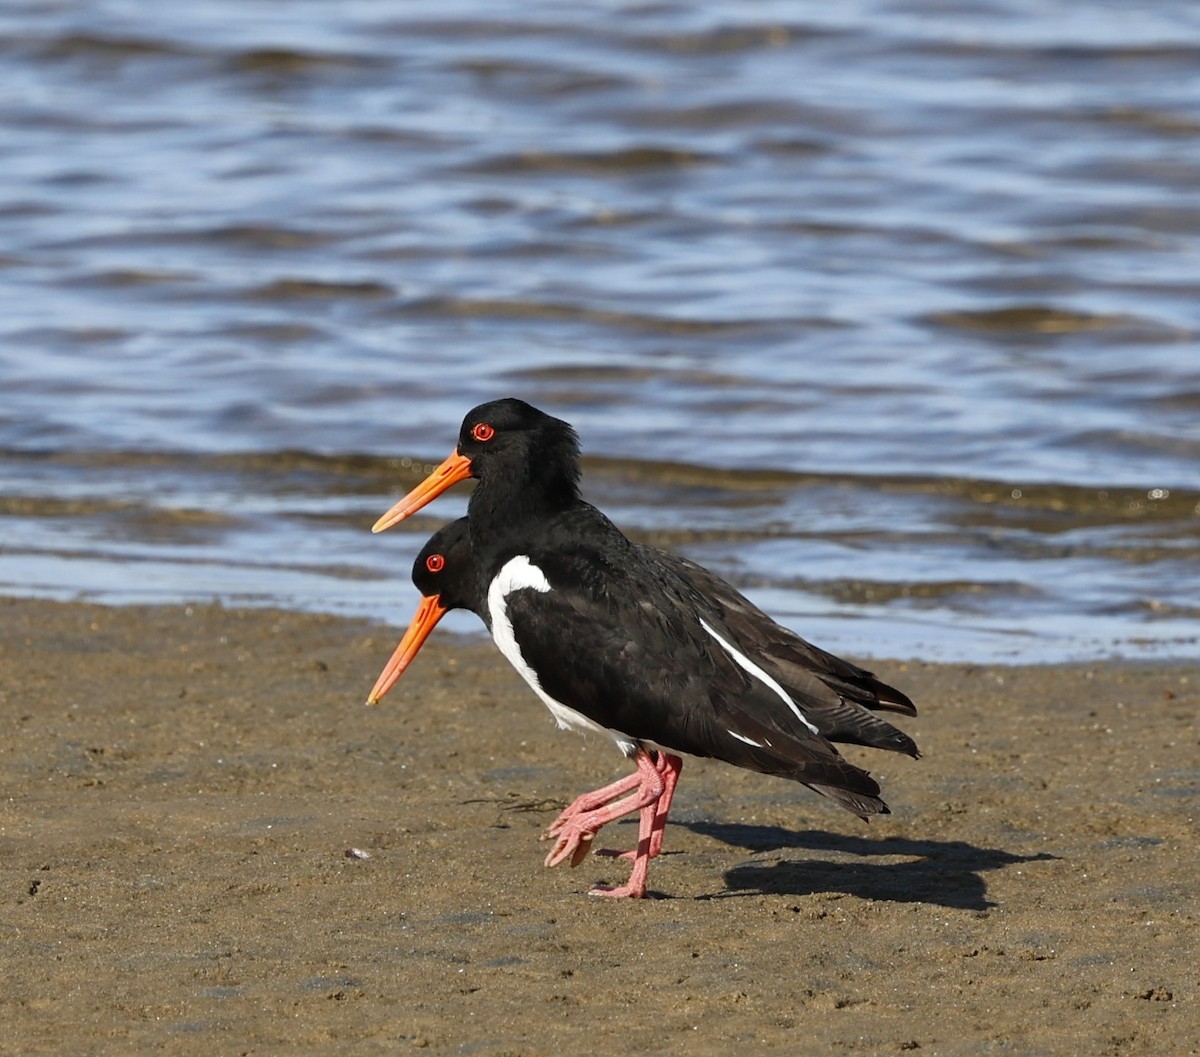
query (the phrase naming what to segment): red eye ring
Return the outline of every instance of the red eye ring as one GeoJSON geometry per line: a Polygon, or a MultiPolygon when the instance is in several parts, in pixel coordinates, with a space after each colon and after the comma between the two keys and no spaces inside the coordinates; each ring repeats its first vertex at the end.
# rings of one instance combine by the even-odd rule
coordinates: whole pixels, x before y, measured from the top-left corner
{"type": "Polygon", "coordinates": [[[427,559],[425,564],[428,571],[432,573],[438,573],[445,567],[445,559],[443,555],[434,553],[430,555],[427,559]]]}
{"type": "Polygon", "coordinates": [[[489,424],[485,422],[480,422],[475,425],[472,430],[472,436],[476,441],[485,443],[491,440],[495,433],[495,429],[489,424]]]}

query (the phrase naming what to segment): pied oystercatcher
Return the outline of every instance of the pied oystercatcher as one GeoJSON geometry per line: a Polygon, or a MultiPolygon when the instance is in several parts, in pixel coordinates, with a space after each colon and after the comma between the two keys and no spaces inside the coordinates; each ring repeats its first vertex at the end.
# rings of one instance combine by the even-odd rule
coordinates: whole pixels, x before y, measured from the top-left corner
{"type": "MultiPolygon", "coordinates": [[[[413,562],[412,579],[422,598],[413,620],[372,689],[367,704],[376,705],[400,678],[440,619],[451,609],[462,608],[483,616],[466,517],[440,528],[425,544],[413,562]]],[[[905,734],[818,681],[825,694],[801,693],[806,712],[822,735],[833,741],[857,743],[918,755],[915,744],[905,734]]],[[[771,641],[799,651],[806,657],[824,657],[841,669],[841,675],[888,690],[868,674],[824,653],[779,625],[703,567],[670,552],[652,551],[659,561],[676,564],[678,573],[710,589],[713,596],[732,591],[726,608],[747,611],[754,616],[741,630],[750,635],[759,651],[771,650],[771,641]]],[[[543,838],[557,838],[569,819],[583,812],[606,808],[612,819],[634,811],[636,799],[618,800],[638,787],[641,775],[637,770],[632,775],[576,799],[548,828],[543,838]]],[[[679,765],[678,758],[666,759],[664,754],[653,761],[670,784],[656,805],[655,818],[665,820],[679,765]]],[[[548,866],[564,860],[568,850],[575,865],[585,857],[590,844],[586,841],[560,851],[558,844],[547,857],[548,866]]],[[[652,829],[648,858],[655,858],[662,846],[662,827],[652,829]]],[[[878,705],[876,696],[863,687],[844,683],[845,688],[878,705]]],[[[765,663],[773,665],[785,679],[786,657],[763,657],[765,663]]],[[[791,673],[802,682],[813,678],[811,665],[791,673]]],[[[599,852],[605,854],[636,857],[636,853],[599,852]]],[[[594,814],[590,821],[598,829],[601,824],[594,814]]],[[[797,695],[792,686],[787,687],[789,694],[797,695]]]]}
{"type": "Polygon", "coordinates": [[[571,427],[517,399],[483,404],[466,415],[455,453],[375,524],[374,532],[392,526],[468,475],[479,479],[468,506],[469,537],[475,562],[476,605],[501,650],[549,708],[561,726],[605,733],[636,763],[636,774],[576,800],[551,827],[559,840],[546,862],[582,861],[598,828],[624,813],[640,811],[639,839],[629,883],[594,893],[637,897],[644,895],[648,862],[659,846],[681,760],[666,749],[706,756],[804,783],[863,818],[888,811],[870,774],[844,761],[829,740],[853,741],[918,755],[914,742],[862,706],[915,714],[911,701],[858,667],[817,649],[774,622],[716,575],[684,559],[629,541],[604,515],[578,495],[578,441],[571,427]]]}
{"type": "MultiPolygon", "coordinates": [[[[452,609],[467,609],[483,618],[484,605],[480,600],[466,517],[440,528],[425,544],[413,562],[412,579],[422,597],[412,621],[368,696],[367,705],[376,705],[399,679],[443,616],[452,609]]],[[[637,810],[635,797],[619,800],[639,787],[642,772],[636,771],[631,775],[575,799],[546,830],[542,839],[556,839],[556,844],[547,856],[546,864],[553,867],[569,857],[573,865],[579,865],[591,847],[591,838],[557,841],[568,820],[584,812],[592,812],[589,829],[592,836],[607,822],[637,810]],[[605,808],[605,819],[594,813],[605,808]]],[[[652,830],[648,858],[655,858],[661,848],[663,828],[681,761],[664,753],[650,753],[657,770],[663,776],[664,790],[656,805],[656,815],[663,823],[652,830]]],[[[597,854],[636,858],[636,852],[622,853],[602,851],[597,854]]]]}

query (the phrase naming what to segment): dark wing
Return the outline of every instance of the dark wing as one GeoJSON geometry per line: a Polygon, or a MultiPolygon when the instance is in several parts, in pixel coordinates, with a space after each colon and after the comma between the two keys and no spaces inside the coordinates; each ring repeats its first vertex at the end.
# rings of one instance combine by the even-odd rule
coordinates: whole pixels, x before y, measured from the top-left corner
{"type": "Polygon", "coordinates": [[[741,767],[806,783],[862,815],[886,811],[876,782],[864,771],[846,762],[825,738],[812,732],[776,692],[742,668],[701,626],[697,615],[704,602],[693,586],[632,550],[567,542],[530,557],[547,578],[551,591],[521,590],[508,595],[507,613],[526,663],[535,670],[546,694],[599,724],[636,739],[692,755],[714,757],[741,767]]]}
{"type": "Polygon", "coordinates": [[[916,715],[916,708],[906,695],[875,678],[873,674],[810,643],[778,623],[715,573],[681,556],[641,545],[639,549],[694,586],[716,617],[728,627],[741,647],[788,690],[825,737],[831,740],[859,744],[919,756],[918,748],[909,736],[868,710],[876,709],[916,715]]]}

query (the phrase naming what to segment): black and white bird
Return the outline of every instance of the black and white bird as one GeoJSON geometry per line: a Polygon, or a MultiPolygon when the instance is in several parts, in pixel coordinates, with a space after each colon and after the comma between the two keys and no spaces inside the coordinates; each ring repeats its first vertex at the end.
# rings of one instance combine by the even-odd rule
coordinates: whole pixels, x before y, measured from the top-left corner
{"type": "MultiPolygon", "coordinates": [[[[476,595],[459,603],[482,616],[497,645],[563,727],[606,735],[636,764],[635,774],[575,800],[549,829],[556,841],[546,864],[582,861],[598,829],[616,817],[639,811],[639,836],[629,883],[594,894],[643,897],[649,861],[658,852],[683,754],[714,758],[756,771],[801,782],[863,818],[889,811],[869,773],[845,761],[831,743],[834,739],[919,755],[912,739],[872,713],[875,708],[915,715],[909,699],[863,670],[813,646],[772,620],[721,578],[691,561],[629,540],[579,493],[579,447],[572,427],[518,400],[504,399],[476,407],[464,419],[456,452],[375,524],[374,532],[391,527],[461,480],[476,477],[467,520],[476,595]]],[[[403,642],[371,696],[382,697],[389,669],[399,675],[403,642]]]]}
{"type": "MultiPolygon", "coordinates": [[[[466,609],[482,617],[485,609],[479,594],[466,517],[442,527],[425,543],[413,563],[412,580],[422,597],[410,624],[369,694],[366,704],[377,705],[400,678],[444,615],[454,609],[466,609]]],[[[556,839],[569,818],[585,811],[592,812],[592,836],[604,823],[593,812],[608,807],[607,822],[638,810],[628,795],[638,788],[641,775],[636,771],[631,775],[576,799],[546,830],[542,839],[556,839]]],[[[664,777],[664,795],[660,797],[657,806],[664,823],[679,766],[677,759],[659,753],[653,762],[664,777]]],[[[556,865],[570,855],[573,866],[582,861],[590,848],[590,840],[584,840],[560,851],[557,846],[547,857],[547,865],[556,865]]],[[[661,847],[662,827],[653,831],[648,858],[656,857],[661,847]]],[[[637,852],[602,851],[597,854],[634,858],[637,852]]]]}

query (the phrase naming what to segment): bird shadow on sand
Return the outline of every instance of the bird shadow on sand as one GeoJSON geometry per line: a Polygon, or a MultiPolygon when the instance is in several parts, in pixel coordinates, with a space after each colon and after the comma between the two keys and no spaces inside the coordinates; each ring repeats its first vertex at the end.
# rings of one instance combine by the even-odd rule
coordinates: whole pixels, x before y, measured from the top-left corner
{"type": "Polygon", "coordinates": [[[679,826],[728,844],[757,852],[803,850],[805,856],[739,865],[725,872],[727,891],[703,898],[723,898],[760,894],[811,895],[821,893],[844,893],[864,899],[933,904],[955,909],[984,910],[997,905],[989,900],[983,873],[1011,865],[1059,859],[1046,852],[1028,855],[974,845],[964,841],[913,840],[897,837],[871,838],[830,833],[816,830],[790,831],[779,827],[707,822],[677,822],[679,826]],[[908,861],[873,862],[864,860],[881,857],[908,861]],[[837,859],[819,858],[821,852],[835,855],[837,859]]]}

